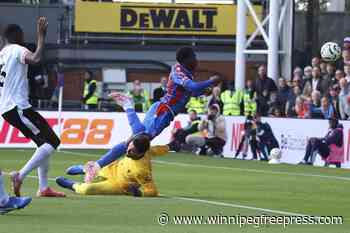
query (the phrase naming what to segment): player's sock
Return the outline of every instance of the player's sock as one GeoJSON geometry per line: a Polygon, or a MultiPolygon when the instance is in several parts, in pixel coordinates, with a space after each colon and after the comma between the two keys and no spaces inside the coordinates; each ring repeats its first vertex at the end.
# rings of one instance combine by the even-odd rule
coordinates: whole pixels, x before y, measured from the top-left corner
{"type": "Polygon", "coordinates": [[[22,180],[33,170],[39,167],[43,162],[46,159],[54,152],[55,148],[53,147],[49,144],[45,143],[36,149],[36,150],[32,157],[19,172],[19,179],[22,180]]]}
{"type": "Polygon", "coordinates": [[[73,191],[75,191],[74,186],[77,183],[74,181],[61,176],[56,178],[56,182],[60,187],[72,190],[73,191]]]}
{"type": "Polygon", "coordinates": [[[0,206],[4,206],[9,200],[9,198],[8,194],[5,189],[4,187],[3,178],[1,171],[0,172],[0,206]]]}
{"type": "Polygon", "coordinates": [[[120,143],[112,148],[103,156],[98,160],[96,161],[101,168],[102,168],[114,161],[118,159],[127,152],[127,147],[126,143],[120,143]]]}
{"type": "Polygon", "coordinates": [[[127,109],[126,111],[129,124],[131,127],[133,134],[138,134],[145,131],[145,127],[141,122],[138,117],[134,109],[127,109]]]}
{"type": "Polygon", "coordinates": [[[44,190],[48,188],[48,180],[49,162],[49,157],[47,157],[41,164],[38,168],[37,171],[38,171],[39,183],[39,189],[40,191],[44,190]]]}

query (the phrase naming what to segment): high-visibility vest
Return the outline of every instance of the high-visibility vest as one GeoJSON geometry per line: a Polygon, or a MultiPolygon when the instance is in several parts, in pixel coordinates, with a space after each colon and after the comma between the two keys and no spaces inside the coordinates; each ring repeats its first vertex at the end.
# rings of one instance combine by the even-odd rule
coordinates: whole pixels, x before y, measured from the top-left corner
{"type": "Polygon", "coordinates": [[[191,97],[189,101],[186,106],[187,110],[187,112],[191,112],[189,111],[194,110],[198,113],[196,114],[202,114],[206,112],[205,109],[207,103],[207,99],[204,97],[191,97]]]}
{"type": "Polygon", "coordinates": [[[251,98],[249,92],[245,92],[243,96],[244,106],[244,115],[246,116],[251,115],[251,116],[255,115],[257,106],[256,104],[255,97],[251,98]]]}
{"type": "Polygon", "coordinates": [[[97,82],[96,80],[92,80],[88,83],[89,82],[85,82],[84,87],[84,92],[83,94],[84,98],[88,95],[89,91],[89,88],[91,84],[95,84],[96,86],[96,88],[92,96],[88,99],[87,99],[85,103],[88,104],[93,104],[97,105],[98,103],[97,86],[97,82]]]}
{"type": "Polygon", "coordinates": [[[229,116],[227,115],[235,116],[239,116],[240,114],[240,104],[242,100],[242,96],[241,91],[235,91],[233,92],[229,90],[227,90],[221,94],[221,99],[223,103],[223,115],[229,116]]]}

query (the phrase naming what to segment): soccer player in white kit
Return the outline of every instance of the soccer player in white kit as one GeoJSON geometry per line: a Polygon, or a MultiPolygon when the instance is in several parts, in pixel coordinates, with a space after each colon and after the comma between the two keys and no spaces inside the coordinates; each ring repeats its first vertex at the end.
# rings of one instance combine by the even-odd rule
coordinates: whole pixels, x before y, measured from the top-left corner
{"type": "Polygon", "coordinates": [[[50,157],[60,144],[60,140],[44,118],[32,108],[29,102],[29,93],[27,73],[28,71],[28,64],[36,64],[40,62],[44,48],[45,39],[48,23],[45,17],[39,17],[37,24],[37,47],[34,53],[23,47],[23,31],[18,25],[12,24],[7,26],[3,32],[3,37],[5,45],[0,52],[0,113],[7,122],[22,132],[24,136],[33,140],[37,146],[37,148],[30,160],[24,166],[21,170],[17,171],[11,172],[11,177],[13,189],[16,196],[20,196],[20,191],[22,183],[26,177],[32,170],[37,169],[39,180],[39,189],[36,196],[43,197],[65,197],[64,193],[55,191],[48,186],[48,179],[49,161],[50,157]]]}

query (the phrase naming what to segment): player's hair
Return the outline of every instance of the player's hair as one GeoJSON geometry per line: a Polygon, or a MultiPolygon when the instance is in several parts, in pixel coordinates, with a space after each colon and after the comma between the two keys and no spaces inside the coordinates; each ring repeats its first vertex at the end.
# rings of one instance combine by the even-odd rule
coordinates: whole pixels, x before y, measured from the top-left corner
{"type": "Polygon", "coordinates": [[[140,135],[135,136],[133,140],[133,144],[135,148],[138,153],[142,154],[149,150],[150,146],[150,137],[148,135],[142,134],[140,135]]]}
{"type": "Polygon", "coordinates": [[[2,34],[3,38],[6,39],[7,42],[10,43],[22,45],[24,43],[23,39],[24,35],[23,36],[23,31],[19,25],[15,24],[10,24],[6,26],[2,34]]]}
{"type": "Polygon", "coordinates": [[[176,53],[176,59],[180,64],[184,64],[186,63],[194,60],[196,56],[194,51],[192,47],[185,46],[178,49],[176,53]]]}
{"type": "Polygon", "coordinates": [[[197,114],[197,111],[193,109],[188,112],[191,113],[191,112],[195,114],[197,114]]]}

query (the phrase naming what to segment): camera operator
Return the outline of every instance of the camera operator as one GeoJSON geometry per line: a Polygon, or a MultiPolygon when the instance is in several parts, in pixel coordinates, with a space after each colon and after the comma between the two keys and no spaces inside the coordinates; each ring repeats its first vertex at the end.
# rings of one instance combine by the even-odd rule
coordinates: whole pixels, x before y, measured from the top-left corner
{"type": "Polygon", "coordinates": [[[257,128],[257,132],[258,146],[260,153],[263,157],[260,160],[268,161],[268,155],[270,154],[271,150],[275,148],[279,148],[279,144],[273,133],[273,132],[270,126],[267,122],[263,122],[261,121],[261,117],[257,114],[255,118],[255,123],[257,128]]]}
{"type": "Polygon", "coordinates": [[[250,145],[253,156],[253,160],[257,160],[257,149],[256,130],[256,125],[255,125],[253,117],[249,114],[246,118],[244,125],[244,132],[241,139],[239,146],[235,154],[234,158],[238,158],[238,157],[241,151],[242,153],[242,159],[244,159],[247,157],[248,147],[250,145]]]}

